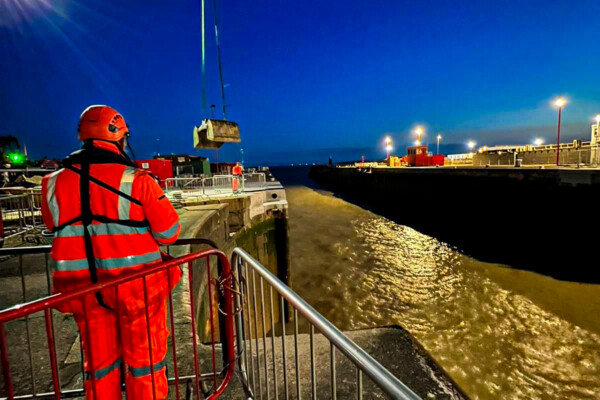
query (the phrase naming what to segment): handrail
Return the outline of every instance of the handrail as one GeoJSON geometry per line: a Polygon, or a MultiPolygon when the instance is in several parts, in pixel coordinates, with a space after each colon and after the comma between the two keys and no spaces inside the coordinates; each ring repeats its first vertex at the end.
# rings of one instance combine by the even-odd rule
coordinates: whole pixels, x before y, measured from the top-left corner
{"type": "Polygon", "coordinates": [[[156,264],[152,266],[148,266],[141,270],[124,274],[108,280],[89,285],[72,292],[55,294],[44,298],[13,306],[0,311],[0,325],[20,317],[23,314],[30,314],[42,311],[47,308],[52,308],[57,306],[62,303],[89,295],[111,287],[123,284],[133,280],[142,278],[157,272],[191,262],[199,258],[213,255],[218,256],[223,253],[214,249],[206,249],[156,264]]]}
{"type": "MultiPolygon", "coordinates": [[[[21,304],[0,311],[0,358],[6,388],[9,399],[15,398],[11,380],[4,324],[30,315],[37,312],[44,312],[54,392],[48,394],[60,399],[61,394],[56,357],[54,334],[52,320],[52,309],[63,303],[84,298],[109,288],[116,288],[125,283],[138,279],[143,280],[144,300],[147,308],[146,277],[155,273],[188,264],[190,290],[192,290],[193,281],[192,262],[201,259],[206,259],[206,272],[209,279],[208,287],[209,309],[212,309],[211,285],[215,283],[219,298],[224,297],[223,305],[218,308],[224,316],[220,331],[223,336],[223,369],[220,373],[216,371],[214,329],[211,315],[210,322],[212,339],[213,371],[212,376],[215,384],[210,399],[216,399],[222,394],[234,375],[235,363],[234,330],[234,313],[231,283],[231,269],[226,254],[214,248],[202,250],[176,258],[171,259],[134,271],[66,293],[61,293],[21,304]],[[217,258],[220,271],[220,278],[212,283],[209,259],[212,255],[217,258]],[[217,376],[221,377],[221,382],[217,385],[217,376]]],[[[195,380],[196,396],[200,395],[199,384],[201,377],[198,370],[196,326],[192,307],[191,323],[194,354],[195,375],[190,377],[178,377],[175,344],[175,338],[172,336],[173,357],[177,398],[179,398],[178,378],[195,380]]],[[[215,246],[213,241],[205,239],[184,239],[178,244],[195,244],[200,243],[215,246]]],[[[29,250],[29,254],[47,252],[50,246],[39,246],[23,249],[29,250]]],[[[174,335],[172,296],[169,291],[169,309],[172,335],[174,335]]],[[[94,394],[96,390],[95,386],[94,369],[91,372],[94,394]]],[[[190,302],[194,304],[194,295],[190,292],[190,302]]],[[[171,277],[167,274],[167,282],[171,287],[171,277]]],[[[33,397],[43,397],[47,394],[34,394],[33,397]]],[[[148,323],[148,312],[146,308],[146,323],[148,323]]]]}
{"type": "MultiPolygon", "coordinates": [[[[39,254],[50,253],[52,246],[50,245],[42,245],[38,246],[26,246],[18,247],[0,248],[0,256],[20,255],[39,254]]],[[[209,246],[215,249],[218,249],[218,245],[213,240],[204,238],[183,238],[175,241],[173,244],[166,246],[167,247],[182,245],[193,245],[204,244],[209,246]]]]}
{"type": "Polygon", "coordinates": [[[243,260],[264,279],[322,334],[363,372],[369,376],[383,391],[394,399],[411,400],[421,399],[416,394],[377,361],[345,335],[304,300],[244,250],[236,247],[233,251],[231,264],[233,268],[239,266],[238,261],[243,260]]]}
{"type": "Polygon", "coordinates": [[[232,184],[234,179],[240,179],[239,183],[243,192],[246,188],[246,186],[254,188],[261,188],[266,187],[266,174],[263,172],[251,172],[249,173],[244,173],[240,176],[230,175],[232,174],[215,175],[203,178],[197,177],[174,177],[165,179],[165,192],[169,193],[173,191],[178,191],[200,193],[203,195],[210,195],[210,191],[221,192],[221,191],[234,192],[232,184]]]}

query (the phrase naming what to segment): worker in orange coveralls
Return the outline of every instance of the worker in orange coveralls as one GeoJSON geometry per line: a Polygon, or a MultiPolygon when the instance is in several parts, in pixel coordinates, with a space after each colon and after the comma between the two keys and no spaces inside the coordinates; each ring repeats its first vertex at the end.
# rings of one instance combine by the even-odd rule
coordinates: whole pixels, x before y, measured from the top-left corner
{"type": "Polygon", "coordinates": [[[243,168],[240,162],[237,162],[235,166],[232,169],[232,188],[234,193],[239,193],[240,189],[240,180],[243,173],[243,168]]]}
{"type": "MultiPolygon", "coordinates": [[[[129,130],[124,118],[115,110],[106,106],[90,106],[81,114],[77,136],[84,145],[64,160],[64,168],[44,177],[42,184],[42,214],[45,224],[54,234],[51,255],[56,264],[53,274],[54,293],[64,293],[115,277],[161,261],[160,244],[172,244],[179,235],[181,228],[178,215],[152,176],[136,167],[125,151],[129,130]]],[[[168,287],[166,270],[146,276],[151,350],[150,354],[146,319],[143,280],[138,279],[59,306],[60,311],[73,313],[79,329],[85,355],[85,390],[87,399],[94,399],[91,370],[94,371],[97,399],[122,399],[120,369],[126,368],[126,391],[128,399],[152,399],[154,389],[156,399],[165,399],[167,395],[166,359],[168,331],[166,323],[166,298],[181,276],[181,271],[176,267],[169,269],[172,287],[168,287]],[[154,386],[151,374],[151,362],[154,370],[154,386]]]]}

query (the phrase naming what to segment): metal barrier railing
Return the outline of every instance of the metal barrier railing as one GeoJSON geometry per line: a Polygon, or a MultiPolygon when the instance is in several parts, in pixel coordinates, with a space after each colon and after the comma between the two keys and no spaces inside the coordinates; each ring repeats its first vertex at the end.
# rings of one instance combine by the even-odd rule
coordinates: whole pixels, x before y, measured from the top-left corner
{"type": "Polygon", "coordinates": [[[363,374],[370,378],[377,387],[391,398],[409,400],[420,399],[417,395],[362,349],[352,341],[268,270],[242,249],[236,248],[233,252],[231,263],[234,275],[235,291],[240,294],[235,298],[236,308],[243,310],[236,315],[236,339],[238,349],[242,349],[238,363],[244,387],[251,398],[270,399],[271,391],[277,400],[281,391],[286,400],[290,398],[289,372],[287,367],[286,322],[289,316],[289,306],[293,311],[294,370],[296,398],[301,399],[303,393],[302,380],[300,376],[299,333],[299,314],[309,323],[310,375],[312,399],[317,399],[317,370],[315,358],[315,330],[321,333],[329,342],[330,391],[332,399],[337,399],[337,375],[335,353],[336,349],[348,358],[356,367],[356,398],[363,399],[363,374]],[[276,327],[281,329],[281,352],[278,360],[275,341],[276,327]],[[274,306],[273,289],[276,293],[278,306],[274,306]],[[269,358],[267,339],[270,339],[271,354],[269,358]],[[277,377],[281,375],[284,380],[280,386],[277,377]],[[268,286],[268,291],[265,295],[265,282],[268,286]],[[267,364],[270,357],[271,367],[267,364]],[[257,285],[260,291],[257,297],[257,285]],[[264,307],[268,301],[268,310],[264,307]],[[281,361],[281,370],[277,367],[281,361]]]}
{"type": "Polygon", "coordinates": [[[266,177],[265,173],[244,173],[242,177],[242,186],[244,189],[255,188],[261,188],[266,186],[266,177]]]}
{"type": "Polygon", "coordinates": [[[267,186],[265,173],[245,173],[240,177],[229,175],[215,175],[211,177],[203,178],[196,177],[174,178],[167,178],[165,181],[165,192],[168,194],[175,192],[180,192],[188,196],[205,196],[231,194],[234,192],[234,180],[236,180],[239,187],[238,191],[245,191],[263,188],[267,186]]]}
{"type": "Polygon", "coordinates": [[[5,243],[15,239],[24,234],[37,228],[43,229],[43,223],[41,215],[41,190],[27,189],[24,193],[0,196],[0,239],[5,243]]]}
{"type": "Polygon", "coordinates": [[[165,185],[167,190],[197,190],[203,188],[203,182],[205,178],[197,177],[180,177],[176,178],[167,178],[165,181],[165,185]]]}
{"type": "MultiPolygon", "coordinates": [[[[27,303],[20,304],[0,312],[0,350],[4,389],[8,399],[22,398],[57,399],[83,396],[84,389],[62,390],[60,382],[53,319],[53,309],[63,303],[96,295],[99,291],[114,288],[117,292],[120,285],[141,278],[143,285],[143,296],[146,306],[146,322],[148,322],[147,293],[146,279],[149,275],[168,271],[186,264],[188,272],[187,277],[189,289],[190,315],[193,356],[193,375],[182,375],[178,372],[182,370],[177,360],[182,356],[182,350],[178,351],[174,321],[173,298],[172,290],[167,297],[171,335],[169,351],[173,360],[167,365],[172,368],[173,376],[168,377],[168,384],[174,385],[176,398],[180,399],[180,384],[187,384],[188,393],[185,398],[190,398],[190,393],[195,393],[195,398],[200,399],[203,392],[210,399],[217,399],[223,392],[233,377],[236,358],[234,346],[234,315],[230,265],[224,253],[214,249],[206,249],[150,266],[140,271],[127,274],[71,292],[47,297],[27,303]],[[32,385],[33,394],[16,396],[11,374],[5,326],[11,323],[22,319],[26,320],[27,340],[32,385]],[[203,259],[206,266],[208,307],[210,314],[207,322],[210,328],[212,363],[212,373],[200,374],[198,358],[198,342],[195,312],[196,308],[194,282],[193,263],[203,259]],[[46,341],[53,391],[48,393],[37,393],[35,389],[34,363],[32,353],[29,319],[35,313],[43,313],[46,341]],[[222,341],[222,371],[217,371],[215,336],[217,315],[219,320],[219,330],[222,341]],[[220,272],[218,279],[212,279],[210,257],[217,257],[217,266],[220,272]],[[213,382],[212,390],[208,389],[205,382],[213,382]],[[215,307],[213,300],[216,295],[219,305],[215,307]]],[[[27,299],[22,256],[32,254],[44,254],[47,285],[50,293],[50,275],[47,254],[51,246],[40,246],[27,248],[1,249],[0,253],[5,253],[9,250],[19,257],[20,269],[23,287],[23,300],[27,299]]],[[[184,239],[176,243],[185,245],[202,244],[215,245],[212,241],[201,239],[184,239]]],[[[92,365],[90,373],[94,398],[98,398],[96,394],[95,372],[92,365]]],[[[171,287],[171,274],[166,273],[166,284],[171,287]]],[[[84,316],[87,302],[83,300],[84,316]]],[[[88,329],[87,342],[91,340],[88,329]]],[[[154,387],[154,373],[151,374],[154,387]]],[[[149,368],[153,371],[152,361],[149,368]]],[[[190,365],[182,366],[191,369],[190,365]]],[[[22,375],[21,368],[18,375],[22,375]]]]}

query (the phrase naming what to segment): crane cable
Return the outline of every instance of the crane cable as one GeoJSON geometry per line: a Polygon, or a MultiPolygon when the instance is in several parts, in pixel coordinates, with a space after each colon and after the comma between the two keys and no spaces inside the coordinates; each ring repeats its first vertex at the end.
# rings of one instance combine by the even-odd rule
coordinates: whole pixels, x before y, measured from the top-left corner
{"type": "Polygon", "coordinates": [[[222,68],[221,52],[218,34],[218,17],[217,0],[213,0],[214,10],[215,34],[217,53],[221,89],[222,105],[223,119],[227,120],[226,112],[225,91],[222,68]]]}
{"type": "Polygon", "coordinates": [[[205,48],[205,9],[204,0],[201,0],[201,28],[202,64],[202,105],[203,113],[205,116],[207,112],[206,93],[206,83],[205,48]]]}
{"type": "MultiPolygon", "coordinates": [[[[203,114],[207,116],[207,104],[206,99],[207,95],[206,74],[206,65],[205,42],[205,1],[201,0],[201,22],[202,62],[202,104],[203,114]]],[[[226,112],[225,87],[223,77],[220,42],[219,43],[218,30],[218,23],[219,25],[218,15],[217,0],[213,0],[214,13],[215,35],[220,82],[221,89],[222,107],[223,119],[227,120],[226,112]]]]}

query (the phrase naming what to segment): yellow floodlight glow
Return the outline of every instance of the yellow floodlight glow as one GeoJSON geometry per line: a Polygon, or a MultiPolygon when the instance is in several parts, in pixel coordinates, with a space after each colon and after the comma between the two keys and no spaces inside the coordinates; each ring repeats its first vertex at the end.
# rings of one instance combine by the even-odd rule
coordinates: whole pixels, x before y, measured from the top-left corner
{"type": "Polygon", "coordinates": [[[437,135],[437,139],[440,140],[442,139],[442,136],[441,135],[437,135]]]}
{"type": "Polygon", "coordinates": [[[391,144],[391,140],[390,136],[387,136],[385,139],[386,146],[390,145],[391,144]]]}
{"type": "Polygon", "coordinates": [[[566,99],[561,97],[557,99],[556,99],[554,103],[555,106],[561,108],[565,106],[566,104],[566,99]]]}
{"type": "Polygon", "coordinates": [[[595,117],[596,123],[599,123],[600,125],[600,114],[597,114],[595,117]]]}
{"type": "Polygon", "coordinates": [[[390,152],[391,150],[392,152],[393,148],[392,146],[388,144],[386,147],[386,151],[390,152]]]}
{"type": "Polygon", "coordinates": [[[544,142],[545,141],[541,138],[536,138],[534,142],[535,145],[537,146],[541,146],[544,142]]]}
{"type": "Polygon", "coordinates": [[[467,145],[471,151],[475,146],[476,144],[477,143],[471,140],[469,141],[468,141],[467,145]]]}

